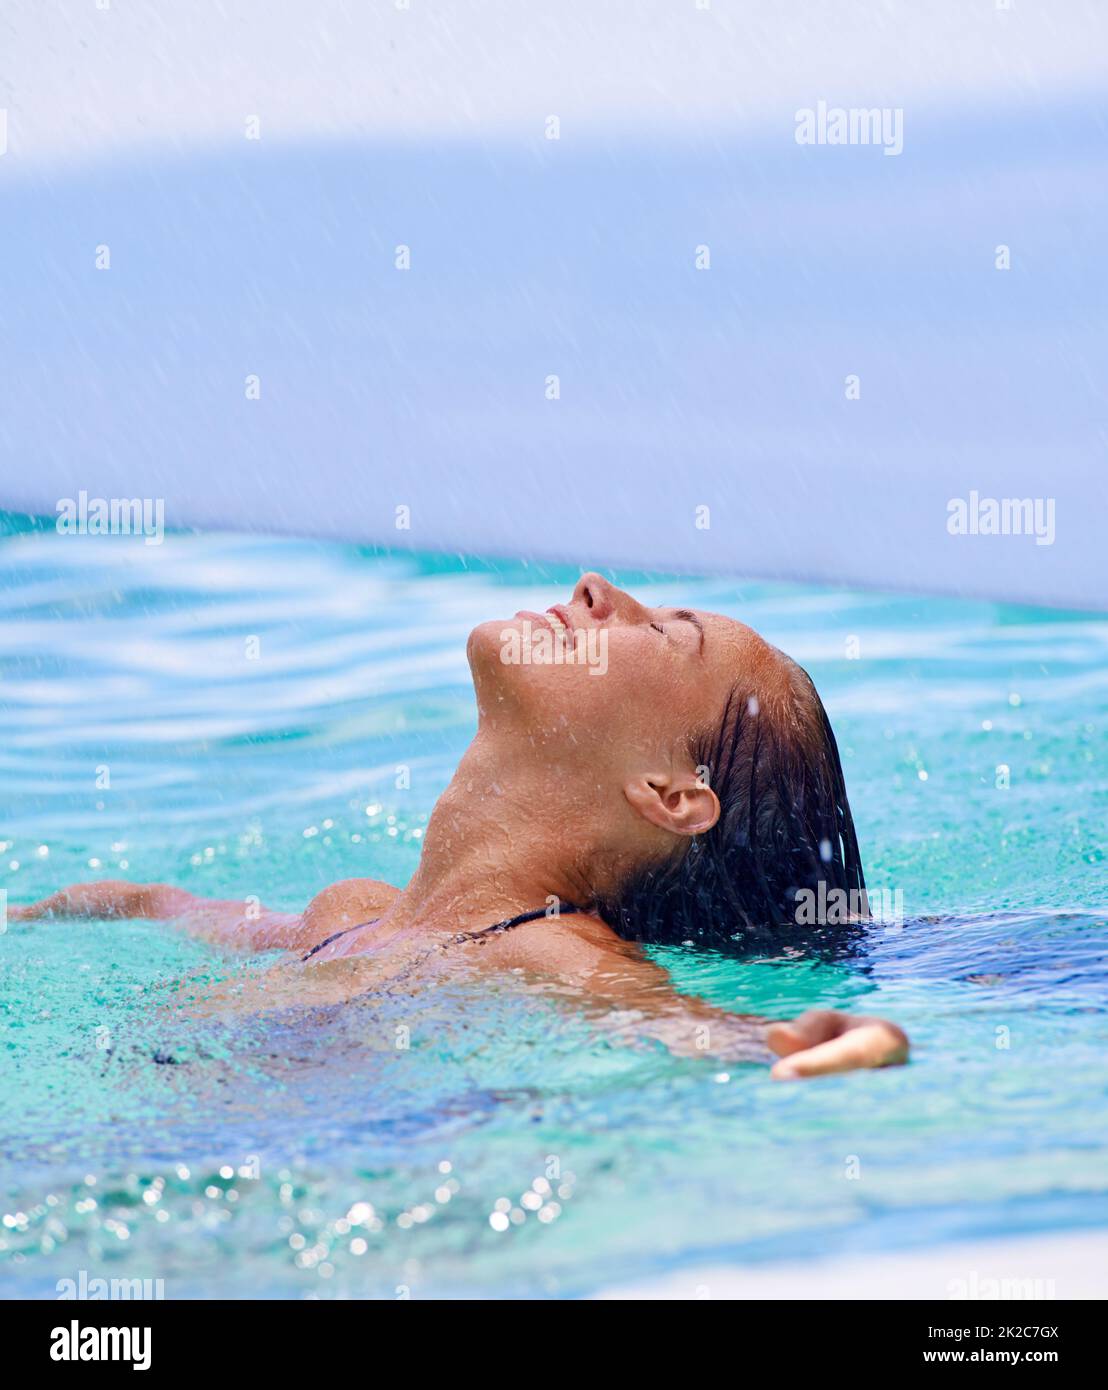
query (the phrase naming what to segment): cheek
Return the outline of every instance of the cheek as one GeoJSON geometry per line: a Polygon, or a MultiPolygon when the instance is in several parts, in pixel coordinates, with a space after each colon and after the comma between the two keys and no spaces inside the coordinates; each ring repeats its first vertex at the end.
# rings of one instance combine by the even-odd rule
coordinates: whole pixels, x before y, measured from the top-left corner
{"type": "Polygon", "coordinates": [[[658,647],[638,644],[625,653],[613,654],[611,665],[614,678],[613,693],[618,690],[617,702],[623,713],[617,713],[628,733],[636,733],[643,741],[668,749],[685,746],[688,739],[713,722],[717,710],[722,708],[723,697],[714,674],[689,653],[661,645],[661,638],[658,647]]]}
{"type": "Polygon", "coordinates": [[[619,740],[664,736],[667,726],[683,718],[686,696],[672,653],[660,648],[661,639],[645,640],[641,630],[632,633],[612,632],[605,651],[601,649],[602,664],[596,675],[587,677],[579,694],[580,716],[607,728],[611,736],[619,740]]]}

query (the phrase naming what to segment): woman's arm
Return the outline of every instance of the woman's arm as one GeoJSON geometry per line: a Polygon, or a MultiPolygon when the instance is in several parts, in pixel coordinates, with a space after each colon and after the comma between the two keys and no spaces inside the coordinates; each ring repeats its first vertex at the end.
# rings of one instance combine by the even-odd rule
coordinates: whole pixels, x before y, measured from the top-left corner
{"type": "Polygon", "coordinates": [[[385,907],[398,890],[369,879],[353,879],[334,884],[315,897],[303,914],[283,913],[264,908],[256,897],[228,900],[207,899],[168,885],[105,881],[72,885],[32,905],[7,909],[11,921],[78,919],[130,919],[171,920],[191,934],[225,947],[254,951],[277,949],[306,951],[333,933],[366,920],[385,907]]]}
{"type": "Polygon", "coordinates": [[[763,1018],[730,1012],[676,991],[666,971],[594,918],[575,917],[534,923],[505,934],[491,950],[503,958],[488,957],[488,964],[504,968],[520,968],[553,977],[604,1008],[605,1015],[619,1030],[656,1038],[678,1055],[718,1057],[722,1060],[747,1061],[778,1059],[770,1073],[776,1079],[789,1079],[849,1070],[901,1064],[908,1060],[909,1040],[901,1028],[885,1020],[828,1010],[810,1010],[791,1021],[772,1023],[763,1018]],[[624,1020],[612,1010],[629,1013],[624,1020]]]}
{"type": "Polygon", "coordinates": [[[33,904],[22,906],[9,905],[8,916],[15,921],[30,920],[84,918],[145,918],[153,920],[175,916],[192,905],[204,901],[185,891],[162,884],[135,884],[124,881],[105,880],[71,885],[33,904]]]}
{"type": "Polygon", "coordinates": [[[71,885],[28,907],[9,907],[9,918],[15,921],[93,919],[127,919],[172,920],[190,934],[226,947],[251,951],[296,946],[304,920],[300,914],[277,913],[264,908],[257,899],[223,900],[201,898],[185,890],[162,884],[139,884],[108,880],[71,885]]]}

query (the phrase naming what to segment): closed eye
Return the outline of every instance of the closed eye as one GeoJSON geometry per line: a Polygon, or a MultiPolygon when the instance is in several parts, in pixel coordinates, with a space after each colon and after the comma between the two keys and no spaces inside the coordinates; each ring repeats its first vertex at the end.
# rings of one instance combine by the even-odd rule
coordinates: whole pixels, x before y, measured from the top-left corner
{"type": "Polygon", "coordinates": [[[674,612],[675,619],[689,623],[697,630],[699,642],[699,650],[703,652],[705,632],[703,624],[695,613],[686,609],[679,609],[674,612]]]}
{"type": "MultiPolygon", "coordinates": [[[[689,610],[683,609],[673,611],[674,620],[688,622],[697,630],[699,651],[703,652],[704,638],[704,627],[698,616],[689,610]]],[[[656,622],[651,621],[649,625],[660,634],[666,636],[665,629],[656,622]]]]}

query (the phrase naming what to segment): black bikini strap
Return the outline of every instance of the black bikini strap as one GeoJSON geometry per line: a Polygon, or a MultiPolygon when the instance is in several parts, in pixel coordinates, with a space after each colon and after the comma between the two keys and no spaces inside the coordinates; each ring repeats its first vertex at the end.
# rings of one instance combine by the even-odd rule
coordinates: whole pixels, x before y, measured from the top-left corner
{"type": "MultiPolygon", "coordinates": [[[[573,904],[566,904],[558,907],[556,912],[546,907],[535,909],[501,921],[474,932],[457,933],[451,940],[451,944],[458,944],[508,930],[514,927],[547,915],[554,917],[578,913],[583,910],[573,904]]],[[[311,948],[301,959],[303,963],[332,943],[345,935],[358,930],[362,927],[372,925],[377,919],[340,930],[332,934],[311,948]]]]}
{"type": "Polygon", "coordinates": [[[545,916],[554,917],[578,913],[583,910],[573,904],[566,903],[553,910],[547,907],[535,909],[501,921],[474,932],[461,932],[451,938],[451,942],[457,944],[506,931],[514,927],[545,916]]]}
{"type": "Polygon", "coordinates": [[[317,953],[333,942],[345,935],[357,930],[362,926],[371,925],[371,921],[343,929],[329,936],[312,947],[302,958],[301,963],[305,962],[317,953]]]}

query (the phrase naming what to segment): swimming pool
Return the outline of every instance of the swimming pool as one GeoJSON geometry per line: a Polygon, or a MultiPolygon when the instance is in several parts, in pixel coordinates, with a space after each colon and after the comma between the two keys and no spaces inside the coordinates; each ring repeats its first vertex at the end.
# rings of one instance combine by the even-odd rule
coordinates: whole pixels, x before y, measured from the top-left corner
{"type": "MultiPolygon", "coordinates": [[[[940,1241],[1108,1226],[1105,834],[1108,619],[992,604],[621,573],[637,592],[741,616],[809,668],[835,722],[870,883],[901,895],[905,920],[876,928],[862,966],[663,955],[682,986],[737,1009],[785,1016],[815,1003],[880,1013],[904,1024],[916,1047],[911,1067],[781,1086],[764,1071],[612,1045],[565,1003],[540,1006],[514,985],[434,988],[413,1008],[394,1000],[245,1021],[182,1020],[171,1009],[173,982],[257,968],[150,923],[14,925],[0,939],[0,1012],[3,1024],[0,1292],[54,1297],[61,1278],[162,1278],[165,1296],[571,1295],[702,1266],[929,1247],[940,1241]],[[397,1026],[411,1027],[412,1047],[395,1047],[397,1026]]],[[[360,874],[404,882],[416,862],[423,824],[475,725],[463,641],[476,621],[564,596],[574,573],[519,564],[377,555],[356,547],[217,535],[167,535],[164,542],[32,533],[9,522],[0,546],[0,886],[18,903],[80,878],[163,879],[212,896],[260,891],[268,905],[296,909],[328,882],[360,874]]]]}

